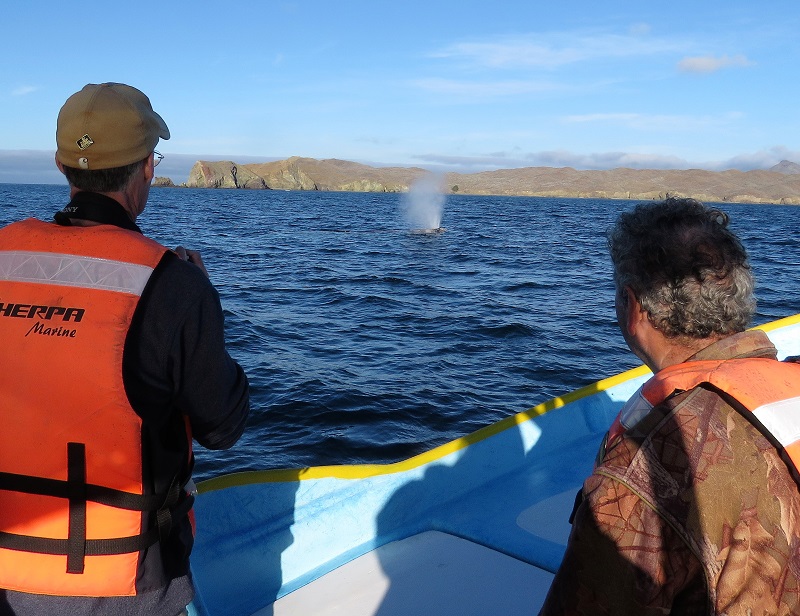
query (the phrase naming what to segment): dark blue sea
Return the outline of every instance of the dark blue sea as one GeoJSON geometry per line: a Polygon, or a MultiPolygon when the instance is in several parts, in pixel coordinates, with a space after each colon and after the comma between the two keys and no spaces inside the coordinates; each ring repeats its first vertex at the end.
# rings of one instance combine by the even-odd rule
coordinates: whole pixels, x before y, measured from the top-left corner
{"type": "MultiPolygon", "coordinates": [[[[167,245],[199,249],[223,302],[229,351],[244,367],[251,381],[252,413],[246,434],[232,450],[219,453],[196,447],[198,478],[236,471],[335,464],[392,462],[409,457],[559,395],[638,365],[616,329],[610,264],[606,253],[605,232],[619,211],[634,205],[628,201],[447,195],[438,201],[444,233],[415,234],[407,213],[415,195],[312,192],[249,191],[153,188],[147,208],[138,222],[147,235],[167,245]]],[[[792,206],[721,204],[749,251],[757,280],[758,324],[800,312],[798,225],[800,209],[792,206]]],[[[0,225],[29,215],[47,220],[67,202],[67,186],[0,184],[0,225]]]]}

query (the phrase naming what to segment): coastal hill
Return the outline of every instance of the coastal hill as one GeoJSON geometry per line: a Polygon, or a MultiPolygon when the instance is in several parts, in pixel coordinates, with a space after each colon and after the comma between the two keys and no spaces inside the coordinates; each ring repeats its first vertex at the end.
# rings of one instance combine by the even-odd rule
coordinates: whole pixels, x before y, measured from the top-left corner
{"type": "MultiPolygon", "coordinates": [[[[732,202],[800,204],[800,165],[789,161],[783,161],[769,170],[715,172],[696,169],[686,170],[640,170],[623,168],[601,171],[584,171],[568,168],[534,167],[488,171],[468,174],[448,173],[441,177],[444,192],[475,195],[503,195],[626,199],[644,200],[664,198],[667,194],[689,196],[708,202],[732,202]]],[[[373,167],[345,160],[292,157],[281,161],[241,165],[231,161],[199,161],[194,165],[184,186],[198,188],[219,188],[377,192],[405,192],[418,179],[429,172],[418,167],[373,167]]]]}

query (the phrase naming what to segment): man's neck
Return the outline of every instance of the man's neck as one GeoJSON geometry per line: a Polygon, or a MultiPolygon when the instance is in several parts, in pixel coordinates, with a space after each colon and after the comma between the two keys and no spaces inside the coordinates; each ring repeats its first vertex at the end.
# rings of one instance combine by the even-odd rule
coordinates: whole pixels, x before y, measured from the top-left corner
{"type": "Polygon", "coordinates": [[[55,222],[61,225],[76,226],[112,225],[133,231],[141,232],[136,223],[132,221],[128,211],[116,200],[105,194],[82,191],[73,192],[72,200],[60,211],[56,213],[54,218],[55,222]]]}
{"type": "Polygon", "coordinates": [[[705,348],[718,341],[721,337],[714,337],[698,339],[683,336],[675,338],[668,338],[654,328],[648,340],[642,346],[647,359],[642,358],[651,370],[655,373],[667,367],[685,362],[705,348]]]}
{"type": "MultiPolygon", "coordinates": [[[[138,215],[137,209],[131,202],[127,193],[123,191],[116,191],[112,192],[102,192],[96,193],[112,199],[121,205],[133,223],[135,222],[138,215]]],[[[84,191],[73,186],[70,186],[70,199],[74,198],[76,194],[84,191]]]]}

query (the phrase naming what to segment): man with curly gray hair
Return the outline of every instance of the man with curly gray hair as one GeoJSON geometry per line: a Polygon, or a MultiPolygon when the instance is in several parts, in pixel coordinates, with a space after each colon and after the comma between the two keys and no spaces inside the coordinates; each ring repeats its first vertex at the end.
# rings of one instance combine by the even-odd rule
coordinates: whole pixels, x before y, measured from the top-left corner
{"type": "Polygon", "coordinates": [[[613,614],[617,616],[668,614],[800,614],[800,454],[800,399],[800,364],[777,360],[777,352],[763,331],[745,331],[754,314],[753,279],[744,247],[728,226],[728,215],[692,199],[669,198],[663,202],[642,204],[622,214],[608,236],[616,289],[616,313],[621,332],[630,348],[655,374],[623,407],[602,445],[593,474],[586,480],[573,516],[573,528],[562,565],[556,575],[541,614],[613,614]]]}
{"type": "Polygon", "coordinates": [[[753,280],[744,247],[728,227],[728,215],[718,210],[707,208],[694,199],[671,198],[660,204],[645,204],[621,215],[616,225],[609,234],[609,247],[615,270],[615,280],[618,292],[624,294],[626,287],[636,296],[654,323],[666,336],[700,340],[715,336],[720,337],[745,330],[754,314],[753,280]]]}

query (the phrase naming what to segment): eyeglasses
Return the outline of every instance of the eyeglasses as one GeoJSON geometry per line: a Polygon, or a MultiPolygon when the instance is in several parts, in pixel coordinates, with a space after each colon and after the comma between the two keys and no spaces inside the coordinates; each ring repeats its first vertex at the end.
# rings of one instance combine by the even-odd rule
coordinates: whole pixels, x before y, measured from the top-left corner
{"type": "Polygon", "coordinates": [[[153,151],[153,166],[156,167],[163,160],[164,156],[160,153],[156,151],[153,151]]]}

